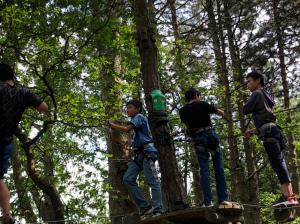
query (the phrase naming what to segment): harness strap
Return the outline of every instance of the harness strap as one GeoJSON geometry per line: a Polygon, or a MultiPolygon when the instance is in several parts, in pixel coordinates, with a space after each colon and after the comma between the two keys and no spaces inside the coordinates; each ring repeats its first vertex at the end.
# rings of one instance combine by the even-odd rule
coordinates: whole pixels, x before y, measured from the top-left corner
{"type": "Polygon", "coordinates": [[[196,134],[197,134],[207,130],[211,130],[213,128],[209,126],[206,127],[198,128],[196,132],[193,133],[196,134]]]}
{"type": "Polygon", "coordinates": [[[263,125],[259,128],[258,127],[259,137],[262,138],[264,137],[266,132],[269,130],[271,130],[272,127],[276,127],[278,125],[272,122],[268,122],[270,123],[267,123],[263,125]]]}
{"type": "Polygon", "coordinates": [[[266,137],[268,138],[264,138],[263,141],[266,143],[275,143],[279,142],[279,140],[275,138],[271,137],[266,137]]]}

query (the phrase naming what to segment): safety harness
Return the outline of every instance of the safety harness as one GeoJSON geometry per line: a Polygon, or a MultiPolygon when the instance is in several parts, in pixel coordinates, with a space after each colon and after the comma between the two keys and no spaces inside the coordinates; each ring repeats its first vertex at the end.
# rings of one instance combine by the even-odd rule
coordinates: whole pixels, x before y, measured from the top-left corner
{"type": "Polygon", "coordinates": [[[153,158],[149,157],[149,154],[145,152],[145,148],[150,147],[154,147],[154,143],[152,142],[148,143],[143,145],[143,146],[136,148],[134,148],[134,157],[133,162],[141,169],[139,170],[143,170],[143,161],[146,157],[146,159],[151,158],[151,159],[153,158]],[[142,154],[143,157],[142,160],[139,160],[138,157],[142,154]]]}
{"type": "Polygon", "coordinates": [[[258,127],[259,138],[264,139],[262,140],[271,139],[274,137],[265,137],[266,133],[271,133],[271,130],[272,128],[278,126],[275,123],[271,122],[269,123],[267,123],[263,125],[259,128],[258,127]]]}
{"type": "Polygon", "coordinates": [[[258,135],[261,140],[266,143],[275,143],[279,142],[283,150],[284,149],[286,148],[286,140],[282,134],[281,129],[278,125],[272,122],[270,122],[263,125],[259,128],[258,129],[258,135]],[[266,135],[266,134],[271,133],[273,127],[278,127],[280,130],[278,134],[279,135],[271,136],[266,135]]]}

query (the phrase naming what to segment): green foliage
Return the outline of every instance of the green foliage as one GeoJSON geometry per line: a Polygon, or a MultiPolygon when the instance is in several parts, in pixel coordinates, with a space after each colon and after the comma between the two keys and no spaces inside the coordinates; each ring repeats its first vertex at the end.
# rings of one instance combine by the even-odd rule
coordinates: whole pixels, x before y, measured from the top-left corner
{"type": "MultiPolygon", "coordinates": [[[[65,206],[65,219],[76,220],[80,223],[109,223],[108,214],[108,192],[112,188],[108,176],[107,159],[112,157],[105,143],[108,135],[106,123],[107,119],[125,119],[124,104],[131,97],[143,99],[140,63],[136,42],[131,7],[120,1],[83,1],[79,0],[57,1],[14,0],[0,3],[0,58],[14,67],[17,83],[28,86],[48,103],[50,110],[50,116],[43,115],[31,109],[26,111],[20,124],[21,129],[31,140],[41,129],[44,121],[52,119],[53,123],[31,148],[34,153],[37,174],[46,178],[56,187],[65,206]]],[[[188,183],[192,181],[190,162],[193,149],[178,116],[178,109],[185,104],[184,91],[193,86],[199,88],[204,99],[225,110],[225,88],[216,72],[216,62],[207,23],[208,19],[201,1],[182,1],[177,2],[177,31],[168,5],[156,5],[158,14],[156,42],[158,49],[158,66],[162,90],[167,96],[170,124],[177,149],[176,153],[180,169],[187,174],[188,183]]],[[[283,0],[279,5],[282,18],[281,25],[285,35],[285,43],[286,62],[290,87],[291,107],[298,108],[292,111],[292,122],[287,125],[287,112],[282,112],[283,105],[282,86],[279,71],[277,45],[271,7],[268,1],[233,1],[229,12],[234,16],[235,41],[240,62],[242,75],[253,67],[263,70],[267,80],[267,87],[274,94],[277,105],[275,109],[278,121],[285,133],[291,132],[294,136],[296,149],[300,154],[299,67],[299,10],[293,10],[296,6],[295,1],[283,0]]],[[[39,209],[41,200],[46,198],[26,173],[27,158],[20,144],[15,143],[21,165],[18,169],[22,176],[14,177],[16,171],[9,173],[8,184],[12,192],[12,212],[18,218],[30,222],[22,209],[26,201],[32,204],[32,212],[41,220],[39,209]],[[25,190],[20,194],[20,189],[25,186],[25,190]]],[[[250,93],[233,78],[236,74],[232,66],[232,60],[228,51],[228,39],[224,18],[218,18],[219,26],[225,36],[226,59],[234,122],[233,133],[239,149],[241,164],[247,172],[242,132],[240,126],[238,112],[238,103],[250,93]]],[[[263,148],[258,138],[253,138],[249,141],[254,148],[254,161],[259,169],[259,196],[261,204],[268,205],[280,192],[280,186],[270,166],[262,167],[268,162],[263,148]]],[[[230,151],[228,144],[228,123],[213,116],[214,127],[221,137],[221,147],[224,153],[225,171],[229,187],[231,182],[230,151]]],[[[269,209],[261,209],[261,223],[275,223],[269,209]]],[[[194,201],[193,189],[188,189],[190,202],[194,201]]]]}

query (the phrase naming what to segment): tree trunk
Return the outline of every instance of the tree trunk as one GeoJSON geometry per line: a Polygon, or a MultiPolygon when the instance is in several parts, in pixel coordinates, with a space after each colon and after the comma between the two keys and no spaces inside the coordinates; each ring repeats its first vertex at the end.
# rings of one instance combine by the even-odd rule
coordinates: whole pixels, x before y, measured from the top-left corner
{"type": "MultiPolygon", "coordinates": [[[[184,75],[186,71],[185,72],[184,58],[181,45],[179,44],[180,40],[180,36],[179,27],[177,19],[176,4],[176,0],[169,0],[168,2],[171,13],[171,24],[173,29],[174,41],[175,49],[173,49],[175,57],[174,60],[174,65],[175,77],[173,78],[177,79],[176,78],[180,80],[179,76],[180,77],[184,75]]],[[[180,87],[181,91],[182,90],[184,89],[186,85],[183,85],[185,80],[186,79],[184,79],[179,82],[178,83],[180,87]]]]}
{"type": "MultiPolygon", "coordinates": [[[[52,205],[51,198],[47,195],[44,192],[43,197],[43,198],[40,203],[40,213],[42,217],[43,221],[47,222],[48,221],[55,220],[55,212],[52,205]]],[[[46,155],[45,155],[43,159],[44,167],[44,171],[46,178],[50,180],[53,178],[54,174],[54,166],[53,161],[50,155],[48,154],[46,155]]]]}
{"type": "MultiPolygon", "coordinates": [[[[188,148],[184,148],[184,152],[183,167],[182,166],[184,188],[186,195],[188,195],[188,183],[189,167],[189,163],[190,153],[188,148]]],[[[189,202],[190,204],[190,201],[189,202]]]]}
{"type": "MultiPolygon", "coordinates": [[[[137,209],[135,205],[130,198],[127,190],[123,182],[123,176],[127,169],[127,164],[131,161],[130,145],[129,147],[130,139],[130,134],[121,133],[115,130],[111,130],[106,133],[106,138],[107,151],[109,155],[108,162],[108,179],[110,187],[109,190],[109,207],[111,224],[136,224],[139,220],[137,209]]],[[[121,63],[122,57],[116,53],[118,50],[112,48],[112,51],[107,54],[110,58],[109,63],[102,69],[103,73],[99,74],[99,78],[104,86],[101,86],[101,93],[100,97],[104,106],[106,117],[107,120],[122,114],[118,103],[121,102],[122,98],[118,91],[113,90],[117,84],[116,75],[120,75],[122,70],[121,63]],[[116,102],[113,105],[112,102],[116,102]]],[[[93,13],[100,22],[103,16],[98,10],[96,5],[92,7],[93,13]]],[[[114,20],[118,21],[117,13],[121,9],[117,6],[116,8],[112,8],[110,13],[111,13],[114,20]]],[[[96,47],[100,58],[104,49],[101,48],[102,43],[98,44],[96,39],[95,49],[96,47]]],[[[114,38],[117,44],[120,35],[117,29],[114,38]]],[[[98,4],[97,1],[91,4],[98,4]]]]}
{"type": "Polygon", "coordinates": [[[179,208],[183,208],[186,201],[186,194],[184,190],[182,179],[177,163],[175,153],[175,147],[170,135],[170,128],[166,120],[167,115],[163,112],[159,113],[155,113],[152,109],[151,102],[151,98],[150,94],[153,89],[160,89],[160,84],[157,72],[157,49],[155,43],[155,25],[153,16],[153,6],[149,3],[151,9],[148,8],[146,0],[135,0],[133,6],[135,13],[135,18],[137,33],[137,41],[141,62],[141,70],[143,82],[143,86],[145,95],[146,106],[149,113],[149,121],[153,136],[155,145],[159,151],[158,155],[161,174],[162,185],[162,189],[164,197],[164,203],[167,208],[171,210],[175,210],[179,208]]]}
{"type": "Polygon", "coordinates": [[[200,179],[200,171],[199,164],[197,160],[196,154],[194,149],[191,149],[192,147],[189,147],[191,152],[190,155],[191,170],[193,179],[192,184],[193,193],[194,197],[193,200],[195,204],[198,204],[203,201],[203,197],[201,184],[200,179]]]}
{"type": "Polygon", "coordinates": [[[34,213],[31,203],[32,203],[32,200],[28,194],[28,185],[29,185],[28,181],[22,174],[23,171],[22,164],[19,158],[19,147],[17,147],[17,144],[14,144],[14,151],[11,159],[12,163],[13,173],[13,177],[14,183],[18,197],[19,210],[21,215],[21,216],[25,218],[26,222],[31,223],[37,223],[37,217],[34,213]]]}
{"type": "Polygon", "coordinates": [[[55,212],[52,205],[51,198],[45,194],[44,193],[42,200],[41,198],[39,208],[40,214],[44,222],[46,222],[56,220],[55,217],[55,212]]]}
{"type": "Polygon", "coordinates": [[[108,144],[108,151],[112,156],[109,160],[109,182],[111,186],[109,193],[109,201],[110,215],[112,224],[134,224],[138,222],[139,218],[137,214],[136,206],[133,203],[129,197],[128,192],[123,182],[123,176],[127,169],[127,164],[130,160],[131,156],[129,147],[126,143],[130,138],[129,134],[121,133],[113,129],[110,134],[111,138],[107,140],[108,144]]]}
{"type": "MultiPolygon", "coordinates": [[[[32,196],[33,200],[35,203],[39,213],[38,217],[42,219],[43,220],[49,220],[48,218],[48,214],[45,214],[44,209],[43,195],[42,197],[41,195],[38,188],[34,185],[32,186],[31,186],[29,190],[32,196]]],[[[52,215],[52,214],[53,213],[49,214],[52,215]]]]}
{"type": "MultiPolygon", "coordinates": [[[[276,36],[278,47],[278,52],[280,64],[280,73],[282,81],[282,85],[284,94],[284,108],[287,109],[287,118],[286,120],[287,124],[291,124],[292,120],[292,117],[290,109],[290,101],[289,86],[287,78],[286,66],[285,62],[284,43],[284,27],[281,26],[281,20],[285,18],[281,18],[278,6],[280,0],[273,0],[272,3],[273,3],[272,7],[273,11],[274,21],[276,36]]],[[[297,160],[297,153],[294,141],[294,137],[292,132],[289,129],[287,132],[287,138],[288,142],[290,159],[289,168],[291,174],[292,180],[293,189],[296,194],[299,194],[300,189],[299,186],[299,179],[298,168],[299,168],[297,160]]]]}
{"type": "MultiPolygon", "coordinates": [[[[137,214],[137,208],[130,198],[127,190],[123,182],[123,176],[127,169],[127,164],[131,158],[130,138],[130,134],[122,133],[112,129],[106,138],[106,141],[109,155],[113,157],[108,159],[108,175],[110,187],[109,194],[109,206],[111,222],[113,224],[134,224],[138,222],[139,218],[137,214]]],[[[113,54],[111,58],[112,63],[106,66],[104,70],[101,74],[100,79],[104,85],[101,92],[101,98],[105,106],[105,114],[107,115],[107,119],[110,119],[117,114],[121,114],[120,108],[115,108],[111,107],[111,102],[120,102],[122,97],[111,90],[117,83],[114,74],[121,74],[121,55],[113,54]]],[[[119,35],[116,31],[115,38],[119,39],[119,35]]]]}
{"type": "MultiPolygon", "coordinates": [[[[231,167],[231,196],[232,200],[236,200],[246,195],[245,181],[244,176],[244,171],[242,166],[240,162],[239,153],[236,137],[234,135],[233,115],[230,89],[229,82],[228,72],[226,63],[225,44],[222,27],[218,27],[215,18],[213,4],[211,0],[206,0],[206,10],[208,14],[209,19],[208,26],[213,43],[213,48],[215,55],[217,65],[216,67],[218,76],[220,80],[220,84],[224,86],[225,90],[225,115],[227,119],[228,129],[228,136],[227,136],[230,153],[231,167]]],[[[220,14],[219,17],[220,20],[220,14]]]]}
{"type": "Polygon", "coordinates": [[[48,178],[44,176],[40,176],[36,171],[35,166],[35,162],[34,155],[33,155],[30,143],[27,142],[27,137],[19,128],[15,134],[19,139],[21,143],[27,159],[27,172],[30,177],[37,187],[41,189],[43,192],[45,194],[50,198],[55,218],[56,219],[52,221],[59,220],[55,223],[59,224],[63,224],[65,223],[64,218],[64,206],[60,198],[59,192],[57,191],[56,186],[52,184],[48,178]]]}
{"type": "MultiPolygon", "coordinates": [[[[243,141],[244,151],[246,156],[246,160],[247,170],[248,176],[254,174],[248,181],[247,185],[248,194],[241,197],[242,203],[259,204],[258,191],[258,176],[256,173],[256,165],[254,156],[253,151],[253,147],[244,137],[243,141]]],[[[244,86],[243,75],[239,56],[237,47],[234,41],[235,37],[232,28],[232,21],[231,16],[229,12],[230,6],[228,5],[228,1],[224,1],[224,8],[225,24],[227,32],[227,36],[229,45],[229,50],[232,63],[233,78],[239,86],[244,86]]],[[[243,134],[247,130],[245,117],[243,116],[242,111],[243,105],[246,100],[242,90],[238,88],[237,92],[238,98],[238,115],[240,122],[241,130],[243,134]]],[[[260,223],[259,216],[259,210],[256,208],[246,207],[245,217],[246,223],[251,223],[256,224],[260,223]]]]}
{"type": "MultiPolygon", "coordinates": [[[[175,59],[174,64],[174,69],[177,76],[178,77],[180,77],[180,75],[183,75],[185,71],[185,67],[183,61],[183,57],[182,48],[180,44],[178,44],[178,43],[180,39],[179,31],[179,27],[177,19],[176,4],[176,0],[170,0],[168,1],[171,14],[171,22],[173,30],[175,50],[174,48],[175,59]]],[[[197,204],[203,201],[203,197],[202,190],[200,182],[200,171],[199,166],[194,149],[194,147],[190,146],[189,145],[188,150],[190,155],[189,158],[190,158],[188,162],[190,166],[193,179],[192,182],[193,196],[195,196],[191,199],[197,204]]],[[[182,83],[179,83],[182,91],[184,89],[186,85],[182,85],[182,83]]],[[[187,189],[186,185],[185,183],[185,186],[187,189]]]]}

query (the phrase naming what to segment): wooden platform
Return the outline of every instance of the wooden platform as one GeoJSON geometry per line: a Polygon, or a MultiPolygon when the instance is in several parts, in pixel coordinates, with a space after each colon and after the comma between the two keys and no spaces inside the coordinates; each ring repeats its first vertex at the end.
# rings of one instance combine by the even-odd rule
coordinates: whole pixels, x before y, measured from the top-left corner
{"type": "Polygon", "coordinates": [[[233,208],[213,208],[215,207],[208,208],[200,208],[198,207],[185,209],[164,214],[160,216],[145,219],[139,222],[139,224],[200,224],[221,223],[225,224],[230,223],[235,224],[239,224],[244,222],[243,213],[243,207],[237,206],[233,208]]]}

